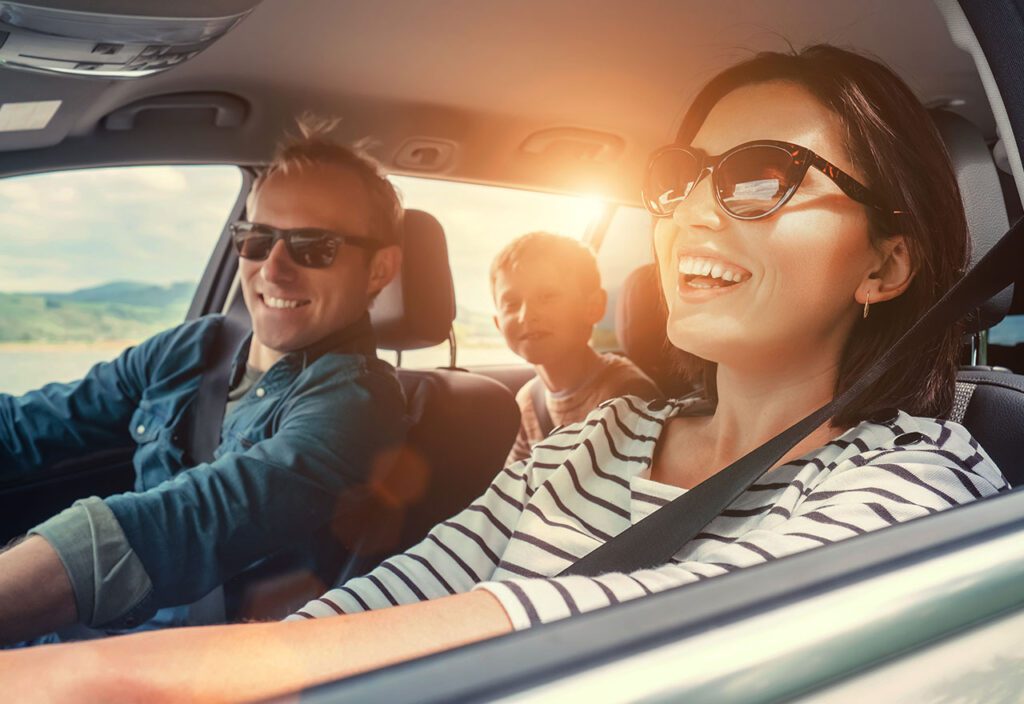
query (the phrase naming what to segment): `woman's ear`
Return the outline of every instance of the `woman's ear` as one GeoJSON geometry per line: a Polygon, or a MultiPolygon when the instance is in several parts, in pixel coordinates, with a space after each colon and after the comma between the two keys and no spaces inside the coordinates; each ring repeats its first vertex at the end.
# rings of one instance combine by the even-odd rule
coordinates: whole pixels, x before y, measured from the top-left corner
{"type": "Polygon", "coordinates": [[[370,272],[367,289],[368,293],[372,296],[376,296],[393,280],[400,270],[402,259],[402,251],[399,246],[391,245],[380,249],[374,253],[369,266],[370,272]]]}
{"type": "Polygon", "coordinates": [[[874,303],[890,300],[899,296],[908,288],[913,279],[915,272],[905,237],[900,234],[886,239],[879,248],[880,264],[865,277],[855,294],[855,300],[862,305],[867,301],[874,303]]]}

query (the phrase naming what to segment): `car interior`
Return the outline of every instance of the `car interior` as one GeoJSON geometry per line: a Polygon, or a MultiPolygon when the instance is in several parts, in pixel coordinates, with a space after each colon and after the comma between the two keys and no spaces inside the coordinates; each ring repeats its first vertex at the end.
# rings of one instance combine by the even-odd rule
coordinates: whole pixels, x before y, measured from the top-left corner
{"type": "MultiPolygon", "coordinates": [[[[893,66],[927,104],[950,153],[962,193],[976,262],[1021,217],[1024,186],[1012,135],[1004,133],[971,55],[958,46],[933,0],[842,2],[838,0],[789,0],[785,2],[620,0],[525,0],[476,3],[460,0],[361,2],[261,0],[180,0],[147,18],[154,33],[178,23],[182,34],[162,48],[128,38],[130,25],[110,18],[148,15],[133,2],[93,3],[99,12],[85,30],[60,24],[60,11],[79,11],[91,4],[69,0],[0,2],[0,126],[5,105],[59,102],[44,126],[0,129],[0,178],[100,167],[165,164],[231,164],[242,169],[243,185],[229,220],[244,213],[245,195],[257,170],[270,159],[277,141],[303,112],[339,116],[338,137],[347,142],[370,138],[370,151],[389,175],[550,193],[598,196],[603,208],[583,238],[598,252],[624,236],[646,262],[606,279],[611,331],[601,348],[627,355],[672,397],[694,390],[677,377],[651,250],[651,227],[638,217],[640,176],[653,149],[671,141],[683,109],[701,84],[718,70],[756,51],[827,42],[864,51],[893,66]],[[79,32],[74,45],[44,39],[56,31],[79,32]]],[[[431,527],[469,504],[501,468],[520,423],[514,393],[535,374],[527,364],[460,364],[459,314],[444,213],[419,206],[406,212],[404,268],[370,310],[382,358],[396,361],[412,424],[398,462],[386,473],[374,475],[332,528],[346,548],[336,557],[339,582],[418,542],[431,527]],[[403,363],[415,350],[445,348],[448,364],[427,367],[403,363]]],[[[971,316],[952,418],[964,424],[1016,487],[1024,483],[1024,335],[1002,334],[1024,319],[1024,286],[1008,287],[971,316]]],[[[132,486],[131,448],[112,448],[46,469],[27,481],[0,483],[0,542],[12,538],[81,497],[125,491],[132,486]]],[[[242,319],[247,316],[236,282],[237,259],[230,245],[225,223],[189,307],[188,318],[220,312],[242,319]]],[[[233,619],[281,617],[313,595],[291,591],[258,610],[239,608],[233,619]]]]}

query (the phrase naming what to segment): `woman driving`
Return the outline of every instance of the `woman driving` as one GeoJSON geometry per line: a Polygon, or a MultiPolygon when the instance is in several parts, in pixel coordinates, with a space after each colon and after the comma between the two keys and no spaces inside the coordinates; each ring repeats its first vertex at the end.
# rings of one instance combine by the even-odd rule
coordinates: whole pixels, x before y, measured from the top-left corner
{"type": "Polygon", "coordinates": [[[562,570],[661,506],[719,471],[841,393],[962,274],[967,261],[967,233],[959,192],[943,146],[923,107],[896,74],[871,59],[819,45],[795,54],[762,54],[724,71],[707,84],[684,117],[676,142],[653,155],[643,186],[644,202],[656,218],[654,239],[671,343],[681,351],[680,373],[704,380],[702,398],[651,402],[625,397],[606,402],[581,423],[558,430],[535,448],[531,457],[501,470],[486,493],[461,513],[435,527],[419,545],[314,600],[285,622],[187,629],[0,654],[0,678],[25,698],[39,695],[39,671],[47,671],[46,697],[248,699],[276,694],[676,587],[906,521],[1009,489],[1001,473],[962,426],[942,419],[951,409],[961,330],[952,328],[912,362],[900,365],[797,446],[664,566],[631,573],[557,577],[562,570]]]}

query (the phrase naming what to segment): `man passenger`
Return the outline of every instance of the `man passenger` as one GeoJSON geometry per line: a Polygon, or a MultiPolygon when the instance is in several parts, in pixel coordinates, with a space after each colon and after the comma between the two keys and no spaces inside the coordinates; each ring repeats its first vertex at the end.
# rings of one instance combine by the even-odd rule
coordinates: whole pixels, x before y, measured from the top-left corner
{"type": "Polygon", "coordinates": [[[534,366],[538,376],[521,388],[516,397],[521,413],[521,426],[506,464],[530,457],[531,448],[555,427],[583,420],[601,401],[624,395],[634,395],[649,399],[662,395],[655,383],[629,359],[615,354],[597,354],[589,344],[594,325],[604,316],[607,300],[595,259],[590,249],[574,239],[544,232],[535,232],[521,236],[507,245],[494,259],[490,273],[492,292],[497,310],[494,320],[511,350],[534,366]]]}
{"type": "Polygon", "coordinates": [[[26,539],[0,555],[0,643],[26,640],[77,623],[104,629],[102,634],[148,622],[150,627],[186,624],[188,607],[164,608],[193,602],[257,560],[285,549],[297,549],[315,572],[316,560],[331,545],[329,526],[341,496],[394,454],[405,432],[403,393],[391,366],[378,358],[367,306],[399,270],[402,209],[395,190],[370,159],[329,139],[324,125],[302,125],[302,137],[283,143],[272,163],[255,182],[247,204],[248,221],[232,224],[243,296],[252,321],[252,335],[235,354],[219,446],[209,462],[193,462],[186,442],[204,364],[224,327],[222,316],[207,316],[156,335],[109,362],[95,365],[80,382],[48,385],[19,397],[0,395],[0,478],[32,477],[40,468],[107,448],[134,444],[135,491],[106,498],[88,497],[30,531],[26,539]]]}

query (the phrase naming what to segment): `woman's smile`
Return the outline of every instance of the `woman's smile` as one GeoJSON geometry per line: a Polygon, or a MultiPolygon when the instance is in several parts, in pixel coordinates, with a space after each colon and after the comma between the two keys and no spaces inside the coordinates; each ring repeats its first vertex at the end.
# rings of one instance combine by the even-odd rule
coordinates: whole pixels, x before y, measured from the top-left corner
{"type": "Polygon", "coordinates": [[[693,301],[706,300],[735,290],[748,281],[752,276],[751,272],[735,263],[716,255],[682,250],[677,256],[677,279],[676,292],[682,299],[693,301]]]}
{"type": "Polygon", "coordinates": [[[679,257],[677,271],[679,276],[678,287],[682,290],[690,289],[707,290],[721,290],[733,288],[749,280],[751,276],[750,272],[735,264],[715,257],[701,256],[684,256],[679,257]]]}

